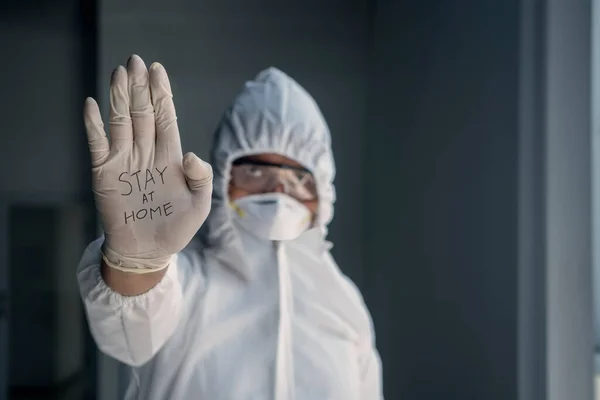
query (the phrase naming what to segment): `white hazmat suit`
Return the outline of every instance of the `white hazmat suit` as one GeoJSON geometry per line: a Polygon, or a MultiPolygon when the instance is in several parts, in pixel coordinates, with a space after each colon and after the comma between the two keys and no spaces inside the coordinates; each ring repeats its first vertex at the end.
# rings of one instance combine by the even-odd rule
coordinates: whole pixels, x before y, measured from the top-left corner
{"type": "Polygon", "coordinates": [[[247,84],[224,116],[217,131],[211,157],[214,174],[212,209],[198,236],[181,252],[173,256],[166,274],[159,284],[144,294],[128,297],[116,293],[105,284],[100,273],[102,237],[89,245],[80,261],[77,276],[92,334],[100,350],[132,368],[125,399],[288,400],[382,400],[380,359],[375,348],[371,318],[356,287],[339,269],[329,252],[330,245],[325,239],[327,224],[332,218],[335,195],[333,180],[335,172],[328,128],[315,101],[301,86],[281,71],[270,67],[247,84]],[[298,161],[312,171],[316,179],[319,205],[315,227],[293,240],[278,242],[266,241],[243,229],[235,220],[227,196],[230,167],[233,159],[259,153],[276,153],[298,161]]]}

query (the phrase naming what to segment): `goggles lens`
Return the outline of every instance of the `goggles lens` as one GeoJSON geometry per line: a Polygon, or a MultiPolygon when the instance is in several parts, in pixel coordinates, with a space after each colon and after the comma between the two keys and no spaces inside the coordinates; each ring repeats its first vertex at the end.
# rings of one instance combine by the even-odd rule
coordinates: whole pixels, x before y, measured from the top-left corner
{"type": "Polygon", "coordinates": [[[231,171],[231,184],[234,186],[253,194],[274,192],[278,187],[283,187],[283,191],[290,196],[295,198],[300,201],[309,201],[317,199],[316,183],[312,174],[306,169],[299,167],[295,167],[245,159],[234,161],[231,171]]]}

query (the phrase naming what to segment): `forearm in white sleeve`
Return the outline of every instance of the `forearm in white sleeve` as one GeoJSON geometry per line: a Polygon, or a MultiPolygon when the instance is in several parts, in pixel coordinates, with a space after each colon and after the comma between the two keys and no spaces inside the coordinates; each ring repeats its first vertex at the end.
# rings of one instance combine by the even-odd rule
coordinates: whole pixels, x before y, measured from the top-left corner
{"type": "Polygon", "coordinates": [[[164,277],[154,288],[143,294],[129,297],[119,294],[106,285],[102,278],[100,270],[101,257],[100,248],[103,242],[103,237],[90,244],[84,253],[77,270],[77,278],[91,332],[96,344],[102,352],[128,365],[139,366],[150,360],[173,334],[178,325],[183,305],[182,285],[180,276],[189,265],[179,265],[190,262],[186,258],[174,255],[164,277]]]}

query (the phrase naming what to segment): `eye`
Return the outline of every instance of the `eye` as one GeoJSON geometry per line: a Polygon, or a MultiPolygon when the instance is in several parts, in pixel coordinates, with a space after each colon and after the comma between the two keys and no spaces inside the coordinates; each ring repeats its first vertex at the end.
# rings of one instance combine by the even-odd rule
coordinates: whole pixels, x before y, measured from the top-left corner
{"type": "Polygon", "coordinates": [[[294,174],[297,180],[302,183],[303,182],[310,176],[310,173],[305,172],[301,171],[295,171],[295,173],[294,174]]]}

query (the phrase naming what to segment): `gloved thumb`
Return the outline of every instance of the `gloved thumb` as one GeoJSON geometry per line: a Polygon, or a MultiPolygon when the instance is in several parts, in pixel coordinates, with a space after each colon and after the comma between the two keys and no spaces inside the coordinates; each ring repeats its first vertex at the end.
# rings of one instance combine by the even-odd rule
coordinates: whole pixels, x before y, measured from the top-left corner
{"type": "Polygon", "coordinates": [[[183,158],[183,170],[188,186],[192,193],[205,192],[203,189],[212,188],[212,182],[213,174],[211,165],[203,161],[193,153],[189,152],[183,158]]]}

